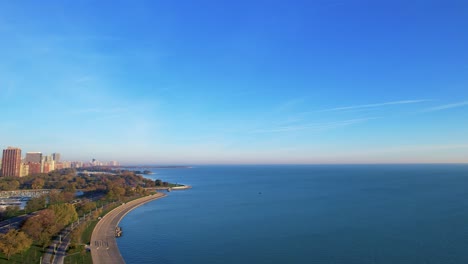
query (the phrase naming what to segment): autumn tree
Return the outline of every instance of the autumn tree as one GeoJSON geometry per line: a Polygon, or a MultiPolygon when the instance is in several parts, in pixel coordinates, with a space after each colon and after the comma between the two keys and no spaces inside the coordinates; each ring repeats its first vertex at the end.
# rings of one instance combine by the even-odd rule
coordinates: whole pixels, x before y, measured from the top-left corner
{"type": "Polygon", "coordinates": [[[50,204],[54,204],[61,203],[65,202],[64,199],[63,195],[58,191],[54,190],[49,193],[49,200],[50,204]]]}
{"type": "Polygon", "coordinates": [[[82,243],[81,238],[83,233],[86,226],[84,225],[80,225],[72,231],[71,236],[71,247],[77,247],[75,246],[82,243]]]}
{"type": "Polygon", "coordinates": [[[11,205],[6,207],[3,213],[3,216],[6,218],[10,218],[16,216],[20,210],[20,207],[17,205],[11,205]]]}
{"type": "Polygon", "coordinates": [[[31,186],[31,188],[34,189],[41,189],[43,188],[45,183],[44,179],[40,178],[36,178],[32,181],[31,186]]]}
{"type": "Polygon", "coordinates": [[[18,253],[23,252],[30,248],[32,244],[32,239],[27,236],[24,232],[12,229],[8,233],[4,234],[0,234],[0,250],[6,255],[8,260],[9,260],[11,256],[18,253]]]}
{"type": "Polygon", "coordinates": [[[4,178],[0,183],[0,189],[4,191],[16,190],[19,189],[20,184],[18,180],[10,178],[4,178]]]}
{"type": "Polygon", "coordinates": [[[80,206],[79,205],[78,211],[80,215],[85,214],[83,213],[87,213],[91,211],[96,208],[96,203],[94,202],[87,202],[85,203],[80,206]]]}
{"type": "Polygon", "coordinates": [[[27,219],[21,229],[27,234],[44,247],[47,246],[52,236],[56,234],[61,228],[60,226],[56,224],[55,219],[55,214],[53,210],[49,209],[41,210],[37,215],[27,219]]]}
{"type": "Polygon", "coordinates": [[[63,227],[77,220],[78,216],[76,210],[74,206],[70,204],[54,204],[56,205],[51,205],[49,208],[54,211],[55,215],[55,223],[63,227]]]}
{"type": "Polygon", "coordinates": [[[25,207],[25,211],[28,212],[28,213],[37,211],[42,209],[45,208],[46,204],[46,197],[44,196],[39,196],[41,197],[32,198],[28,201],[25,207]]]}

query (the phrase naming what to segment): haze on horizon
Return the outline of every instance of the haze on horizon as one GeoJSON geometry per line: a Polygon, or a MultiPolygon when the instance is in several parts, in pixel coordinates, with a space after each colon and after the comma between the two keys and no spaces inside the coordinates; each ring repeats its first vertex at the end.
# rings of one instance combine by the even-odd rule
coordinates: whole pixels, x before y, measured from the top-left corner
{"type": "Polygon", "coordinates": [[[65,160],[117,160],[125,164],[158,164],[353,163],[466,163],[468,159],[468,15],[468,3],[463,1],[163,1],[0,1],[0,103],[2,110],[0,129],[1,147],[16,146],[25,151],[60,152],[65,160]]]}

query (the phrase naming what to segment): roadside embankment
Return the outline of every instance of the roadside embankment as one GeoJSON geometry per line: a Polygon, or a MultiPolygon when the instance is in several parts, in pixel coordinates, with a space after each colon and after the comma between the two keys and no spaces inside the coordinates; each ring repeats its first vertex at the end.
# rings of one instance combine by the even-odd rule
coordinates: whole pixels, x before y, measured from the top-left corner
{"type": "Polygon", "coordinates": [[[90,244],[92,259],[94,264],[106,264],[110,263],[115,264],[125,263],[119,251],[115,236],[115,231],[118,224],[124,216],[132,210],[150,201],[165,197],[166,195],[162,193],[157,193],[152,195],[143,197],[121,205],[108,213],[97,223],[92,234],[90,244]]]}

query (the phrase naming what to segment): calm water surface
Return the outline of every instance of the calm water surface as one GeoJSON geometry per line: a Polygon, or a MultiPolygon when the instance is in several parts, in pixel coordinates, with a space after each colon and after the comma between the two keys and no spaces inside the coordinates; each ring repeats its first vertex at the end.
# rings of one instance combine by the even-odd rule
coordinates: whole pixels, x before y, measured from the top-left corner
{"type": "Polygon", "coordinates": [[[171,264],[194,263],[422,263],[468,263],[468,165],[385,165],[365,166],[350,166],[201,166],[190,169],[159,169],[149,177],[193,185],[193,189],[185,191],[173,191],[167,197],[142,206],[129,213],[121,222],[125,235],[117,240],[122,255],[127,263],[152,263],[171,264]]]}

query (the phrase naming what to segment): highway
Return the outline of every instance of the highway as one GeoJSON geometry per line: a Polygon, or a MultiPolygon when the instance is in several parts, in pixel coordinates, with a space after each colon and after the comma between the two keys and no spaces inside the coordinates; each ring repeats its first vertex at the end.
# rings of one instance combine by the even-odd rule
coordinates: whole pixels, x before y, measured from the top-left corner
{"type": "Polygon", "coordinates": [[[11,229],[19,229],[22,223],[28,219],[38,213],[36,212],[33,213],[22,215],[5,220],[0,222],[0,233],[6,233],[11,229]]]}

